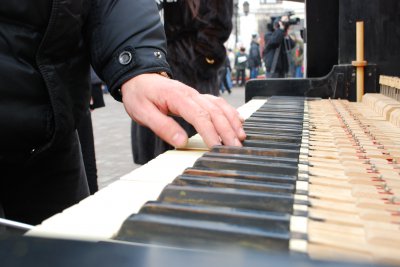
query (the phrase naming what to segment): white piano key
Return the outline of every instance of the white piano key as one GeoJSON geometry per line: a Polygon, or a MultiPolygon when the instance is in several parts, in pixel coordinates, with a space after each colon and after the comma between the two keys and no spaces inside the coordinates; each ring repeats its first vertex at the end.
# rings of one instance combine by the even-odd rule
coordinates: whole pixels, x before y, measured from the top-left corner
{"type": "Polygon", "coordinates": [[[159,156],[141,167],[122,177],[121,176],[121,180],[138,181],[155,181],[170,182],[183,172],[187,168],[193,166],[196,160],[203,155],[204,151],[184,151],[172,150],[164,153],[159,156]]]}
{"type": "Polygon", "coordinates": [[[40,225],[28,232],[27,235],[90,240],[104,240],[112,238],[118,231],[124,220],[132,214],[137,213],[144,203],[150,200],[156,200],[166,184],[153,182],[135,181],[126,181],[120,180],[113,183],[96,194],[65,210],[61,213],[54,216],[46,220],[40,225]]]}

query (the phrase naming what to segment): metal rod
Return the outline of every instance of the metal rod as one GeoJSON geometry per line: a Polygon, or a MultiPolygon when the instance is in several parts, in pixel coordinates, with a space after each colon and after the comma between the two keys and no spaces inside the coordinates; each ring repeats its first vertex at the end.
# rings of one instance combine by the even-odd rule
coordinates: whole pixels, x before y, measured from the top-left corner
{"type": "Polygon", "coordinates": [[[26,231],[30,230],[35,226],[31,225],[22,223],[6,219],[2,218],[0,218],[0,225],[7,226],[5,227],[10,227],[22,230],[26,230],[26,231]]]}

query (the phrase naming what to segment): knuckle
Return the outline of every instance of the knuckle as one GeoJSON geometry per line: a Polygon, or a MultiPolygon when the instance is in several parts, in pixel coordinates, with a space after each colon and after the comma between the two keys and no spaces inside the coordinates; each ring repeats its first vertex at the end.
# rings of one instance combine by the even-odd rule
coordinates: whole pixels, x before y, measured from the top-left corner
{"type": "Polygon", "coordinates": [[[220,116],[224,116],[224,113],[219,106],[214,106],[210,107],[210,113],[213,115],[220,116]]]}
{"type": "Polygon", "coordinates": [[[203,109],[199,109],[197,112],[197,118],[202,121],[211,121],[211,116],[209,112],[203,109]]]}

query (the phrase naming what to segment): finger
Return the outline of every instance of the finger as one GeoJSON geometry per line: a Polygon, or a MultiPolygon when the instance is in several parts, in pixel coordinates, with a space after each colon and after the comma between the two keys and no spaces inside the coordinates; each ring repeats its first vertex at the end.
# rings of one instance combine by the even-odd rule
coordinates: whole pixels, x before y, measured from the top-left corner
{"type": "Polygon", "coordinates": [[[182,147],[186,145],[188,137],[186,133],[183,129],[177,122],[166,115],[170,111],[167,103],[169,98],[171,102],[179,102],[181,97],[188,95],[193,92],[198,93],[193,89],[186,86],[182,86],[181,83],[168,79],[156,74],[144,74],[135,77],[124,84],[121,89],[122,93],[124,106],[127,112],[133,120],[149,128],[163,140],[176,147],[182,147]],[[164,90],[159,90],[158,86],[165,82],[164,90]],[[179,92],[183,89],[183,93],[179,92]]]}
{"type": "Polygon", "coordinates": [[[213,122],[209,111],[201,106],[198,102],[193,99],[197,96],[201,95],[196,92],[195,94],[189,94],[184,97],[180,97],[178,101],[171,101],[169,104],[169,109],[173,114],[178,114],[184,118],[188,122],[193,125],[196,130],[201,136],[206,145],[209,147],[222,144],[220,136],[213,122]]]}
{"type": "Polygon", "coordinates": [[[212,101],[220,108],[222,109],[225,115],[228,119],[233,128],[234,129],[239,140],[243,141],[246,137],[246,135],[243,129],[244,118],[241,116],[237,110],[227,103],[225,99],[211,95],[204,95],[207,97],[212,101]]]}
{"type": "MultiPolygon", "coordinates": [[[[199,104],[202,108],[208,112],[210,120],[211,120],[217,133],[220,137],[223,144],[231,146],[241,146],[241,143],[234,127],[231,123],[229,119],[223,109],[219,104],[223,106],[228,104],[221,101],[215,101],[218,97],[209,97],[205,95],[198,95],[194,97],[194,101],[199,104]]],[[[242,127],[240,121],[237,116],[236,123],[233,124],[238,127],[242,127]]],[[[235,114],[236,110],[232,110],[233,114],[235,114]]],[[[229,116],[233,116],[230,113],[229,116]]]]}
{"type": "Polygon", "coordinates": [[[155,106],[151,103],[147,103],[146,105],[142,105],[143,108],[140,109],[133,114],[131,114],[133,119],[139,123],[145,125],[149,128],[158,136],[165,141],[173,146],[178,148],[183,147],[187,144],[188,138],[187,134],[183,128],[172,118],[164,114],[155,106]]]}

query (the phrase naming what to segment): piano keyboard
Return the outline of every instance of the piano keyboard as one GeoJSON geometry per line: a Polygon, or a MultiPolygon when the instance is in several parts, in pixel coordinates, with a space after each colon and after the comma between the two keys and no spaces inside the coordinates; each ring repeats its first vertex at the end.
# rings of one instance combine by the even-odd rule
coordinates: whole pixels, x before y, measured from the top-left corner
{"type": "Polygon", "coordinates": [[[329,100],[289,97],[272,97],[267,100],[252,100],[238,110],[246,118],[245,129],[248,136],[241,148],[219,146],[205,152],[198,136],[190,139],[188,150],[167,152],[78,204],[48,219],[27,234],[32,235],[99,240],[110,239],[177,247],[211,249],[215,247],[237,247],[262,251],[287,251],[305,253],[312,258],[333,259],[347,259],[385,263],[399,263],[400,225],[400,129],[386,119],[388,115],[376,114],[368,106],[377,96],[365,95],[366,103],[350,103],[344,100],[329,100]]]}
{"type": "MultiPolygon", "coordinates": [[[[83,200],[79,203],[47,219],[26,234],[32,236],[56,237],[61,238],[91,240],[95,241],[102,240],[108,240],[116,235],[123,221],[130,215],[138,212],[145,202],[151,200],[156,200],[164,187],[171,182],[189,166],[192,166],[195,161],[205,152],[206,147],[199,135],[194,135],[189,141],[185,150],[174,150],[168,151],[162,154],[148,163],[122,177],[93,195],[83,200]]],[[[260,100],[253,100],[238,108],[238,111],[245,120],[262,105],[266,102],[265,98],[260,100]]]]}

